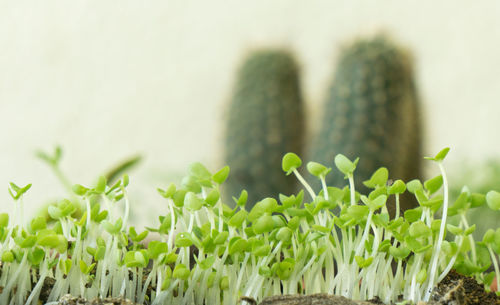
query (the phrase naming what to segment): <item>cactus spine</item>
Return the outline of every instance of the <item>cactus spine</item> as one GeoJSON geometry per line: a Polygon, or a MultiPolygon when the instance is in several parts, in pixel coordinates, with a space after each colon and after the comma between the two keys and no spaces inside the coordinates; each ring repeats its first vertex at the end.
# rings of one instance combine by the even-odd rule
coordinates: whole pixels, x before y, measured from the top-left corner
{"type": "MultiPolygon", "coordinates": [[[[421,132],[418,99],[413,75],[412,60],[408,53],[395,45],[382,35],[372,39],[357,41],[343,51],[340,57],[334,79],[324,109],[322,124],[311,150],[311,159],[326,164],[332,164],[335,155],[341,153],[352,159],[359,156],[360,160],[355,173],[356,185],[358,189],[365,190],[361,182],[367,180],[376,169],[382,166],[387,166],[391,178],[407,181],[421,176],[421,132]]],[[[343,187],[345,183],[343,175],[334,170],[327,178],[329,185],[343,187]]],[[[403,209],[415,204],[410,202],[403,209]]]]}
{"type": "Polygon", "coordinates": [[[300,154],[302,150],[304,129],[303,106],[297,64],[292,55],[288,51],[274,50],[262,50],[250,54],[239,69],[235,87],[229,109],[225,143],[226,161],[231,169],[225,191],[228,196],[238,196],[243,188],[247,190],[249,195],[247,205],[251,206],[257,201],[265,197],[275,197],[280,193],[289,194],[295,191],[296,179],[284,175],[281,169],[281,157],[288,152],[294,152],[300,154]]]}

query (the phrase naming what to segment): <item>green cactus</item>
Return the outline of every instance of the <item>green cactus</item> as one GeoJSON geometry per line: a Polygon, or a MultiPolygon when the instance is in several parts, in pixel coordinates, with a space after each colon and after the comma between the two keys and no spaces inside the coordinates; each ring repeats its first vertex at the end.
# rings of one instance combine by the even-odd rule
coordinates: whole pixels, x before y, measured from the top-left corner
{"type": "MultiPolygon", "coordinates": [[[[372,39],[357,41],[345,49],[340,56],[334,80],[324,107],[322,125],[310,152],[311,159],[333,166],[333,159],[336,154],[341,153],[352,159],[359,156],[360,160],[355,173],[356,187],[362,191],[367,191],[362,183],[378,168],[385,165],[389,170],[390,178],[408,180],[421,177],[421,131],[418,98],[414,80],[411,55],[383,36],[378,36],[372,39]]],[[[327,178],[329,185],[342,186],[346,184],[343,175],[337,171],[333,171],[327,178]]],[[[403,210],[415,205],[414,201],[407,202],[401,206],[403,210]]]]}
{"type": "Polygon", "coordinates": [[[300,86],[298,66],[290,52],[279,50],[262,50],[250,54],[239,69],[235,87],[229,109],[225,143],[225,159],[231,170],[225,190],[226,197],[238,196],[243,188],[248,191],[248,196],[247,206],[253,206],[255,202],[265,197],[275,197],[280,193],[289,194],[295,191],[296,185],[296,179],[284,175],[281,169],[281,157],[288,152],[301,153],[303,146],[304,120],[303,115],[303,104],[300,86]]]}

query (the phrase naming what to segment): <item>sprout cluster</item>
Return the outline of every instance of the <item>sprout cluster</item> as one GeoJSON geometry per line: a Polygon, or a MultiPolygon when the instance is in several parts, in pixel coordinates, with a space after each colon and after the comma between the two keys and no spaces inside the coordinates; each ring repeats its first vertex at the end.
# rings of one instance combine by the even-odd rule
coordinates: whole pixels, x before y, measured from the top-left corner
{"type": "Polygon", "coordinates": [[[8,214],[0,214],[1,304],[38,304],[46,279],[53,279],[47,302],[54,305],[66,293],[87,298],[124,297],[141,304],[237,304],[247,297],[260,301],[267,296],[283,294],[309,294],[323,292],[355,299],[368,299],[378,296],[385,302],[397,301],[399,296],[412,301],[429,300],[433,288],[453,267],[490,285],[495,275],[500,275],[497,256],[500,252],[500,229],[487,231],[482,241],[475,241],[472,236],[475,226],[467,223],[467,210],[486,204],[494,210],[500,209],[500,193],[491,191],[486,195],[470,193],[466,188],[455,202],[448,203],[447,179],[442,164],[449,149],[444,149],[433,158],[442,174],[424,182],[398,180],[391,182],[386,168],[379,168],[365,184],[372,192],[363,196],[354,189],[354,175],[357,164],[342,155],[335,156],[335,165],[345,176],[349,184],[343,188],[327,186],[324,179],[332,169],[315,162],[307,163],[307,171],[321,181],[322,188],[315,192],[298,171],[302,161],[296,154],[289,153],[284,156],[282,166],[286,174],[295,174],[306,190],[289,196],[280,194],[279,199],[265,198],[255,204],[251,210],[245,209],[248,194],[245,190],[235,199],[235,209],[220,200],[220,187],[230,174],[227,166],[212,174],[200,163],[192,164],[180,188],[173,184],[157,191],[164,199],[158,224],[143,231],[127,226],[129,207],[127,176],[110,186],[102,176],[93,188],[77,185],[72,187],[75,198],[62,200],[48,208],[49,219],[39,216],[25,223],[22,214],[23,197],[30,186],[20,187],[12,183],[9,190],[16,206],[15,217],[11,223],[8,214]],[[420,206],[403,213],[399,212],[399,196],[405,192],[413,193],[420,206]],[[449,215],[460,215],[460,222],[456,227],[445,222],[449,215]],[[123,214],[112,213],[112,206],[124,203],[123,214]],[[387,204],[396,204],[395,214],[391,217],[388,212],[387,204]],[[75,219],[79,201],[84,205],[81,215],[75,219]],[[495,272],[487,274],[482,273],[493,263],[495,272]],[[146,244],[145,240],[150,233],[157,237],[146,244]]]}

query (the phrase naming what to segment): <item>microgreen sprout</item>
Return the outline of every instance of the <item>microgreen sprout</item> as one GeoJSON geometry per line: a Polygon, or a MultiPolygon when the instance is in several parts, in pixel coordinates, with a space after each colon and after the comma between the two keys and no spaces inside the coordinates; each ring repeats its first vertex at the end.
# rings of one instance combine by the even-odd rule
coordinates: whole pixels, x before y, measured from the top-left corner
{"type": "MultiPolygon", "coordinates": [[[[260,301],[267,296],[279,294],[309,294],[323,292],[358,299],[369,299],[377,296],[387,303],[397,301],[400,295],[412,302],[429,300],[435,286],[453,268],[472,276],[487,285],[499,274],[500,229],[489,230],[480,242],[471,237],[475,227],[467,222],[467,211],[483,204],[494,210],[500,210],[500,193],[492,191],[485,195],[472,193],[466,188],[454,202],[448,202],[448,181],[442,163],[448,151],[444,149],[433,158],[441,171],[439,175],[423,182],[395,180],[392,184],[387,168],[379,168],[364,184],[370,191],[366,194],[356,193],[354,180],[358,159],[352,161],[340,154],[333,159],[334,169],[315,162],[307,162],[307,171],[322,183],[317,193],[298,171],[303,162],[296,154],[288,153],[283,157],[282,168],[287,175],[293,173],[305,188],[296,194],[277,194],[276,198],[262,198],[249,211],[245,208],[249,193],[243,190],[231,206],[222,200],[220,188],[230,173],[229,167],[224,167],[213,173],[199,162],[190,166],[188,175],[179,186],[172,184],[158,190],[160,203],[158,222],[143,230],[127,225],[132,204],[127,195],[128,175],[110,185],[105,177],[100,177],[93,186],[73,185],[69,199],[62,199],[47,208],[48,219],[38,216],[24,224],[21,217],[16,216],[11,224],[8,214],[0,214],[0,243],[1,249],[0,304],[38,304],[45,279],[53,279],[53,284],[47,292],[49,304],[53,304],[67,293],[86,298],[124,297],[138,303],[161,304],[236,304],[241,297],[260,301]],[[325,178],[333,170],[339,170],[348,180],[344,188],[328,186],[325,178]],[[400,196],[406,192],[413,194],[420,206],[399,212],[400,196]],[[460,215],[458,224],[447,224],[447,216],[460,215]],[[396,202],[396,213],[389,215],[387,202],[396,202]],[[85,204],[84,212],[78,216],[79,201],[85,204]],[[482,274],[492,263],[495,273],[482,274]],[[117,212],[114,206],[123,207],[123,212],[117,212]]],[[[9,190],[14,201],[19,203],[30,186],[20,187],[12,183],[9,190]]],[[[53,168],[58,166],[60,153],[43,157],[53,168]]]]}

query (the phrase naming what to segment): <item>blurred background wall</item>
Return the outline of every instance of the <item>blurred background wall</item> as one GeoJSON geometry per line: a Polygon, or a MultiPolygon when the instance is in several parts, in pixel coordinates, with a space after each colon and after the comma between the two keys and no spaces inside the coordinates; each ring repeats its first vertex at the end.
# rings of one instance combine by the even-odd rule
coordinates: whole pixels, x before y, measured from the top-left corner
{"type": "Polygon", "coordinates": [[[74,183],[91,184],[97,176],[125,157],[138,153],[144,154],[144,161],[131,174],[131,192],[137,206],[133,208],[136,221],[151,212],[155,213],[162,201],[154,188],[166,186],[170,181],[179,182],[189,163],[201,160],[211,171],[223,166],[222,149],[226,105],[229,99],[237,67],[247,52],[260,47],[285,47],[291,49],[300,61],[308,118],[308,135],[314,133],[340,48],[356,38],[384,31],[414,52],[417,78],[422,100],[425,138],[424,153],[429,156],[446,146],[453,147],[446,164],[451,168],[458,168],[465,159],[473,162],[500,155],[500,142],[496,139],[500,124],[500,2],[496,1],[281,1],[60,1],[0,1],[0,211],[10,211],[12,203],[7,191],[8,181],[34,185],[25,199],[30,214],[44,202],[64,195],[64,191],[46,165],[33,156],[38,149],[51,151],[57,143],[65,149],[61,167],[74,183]]]}

